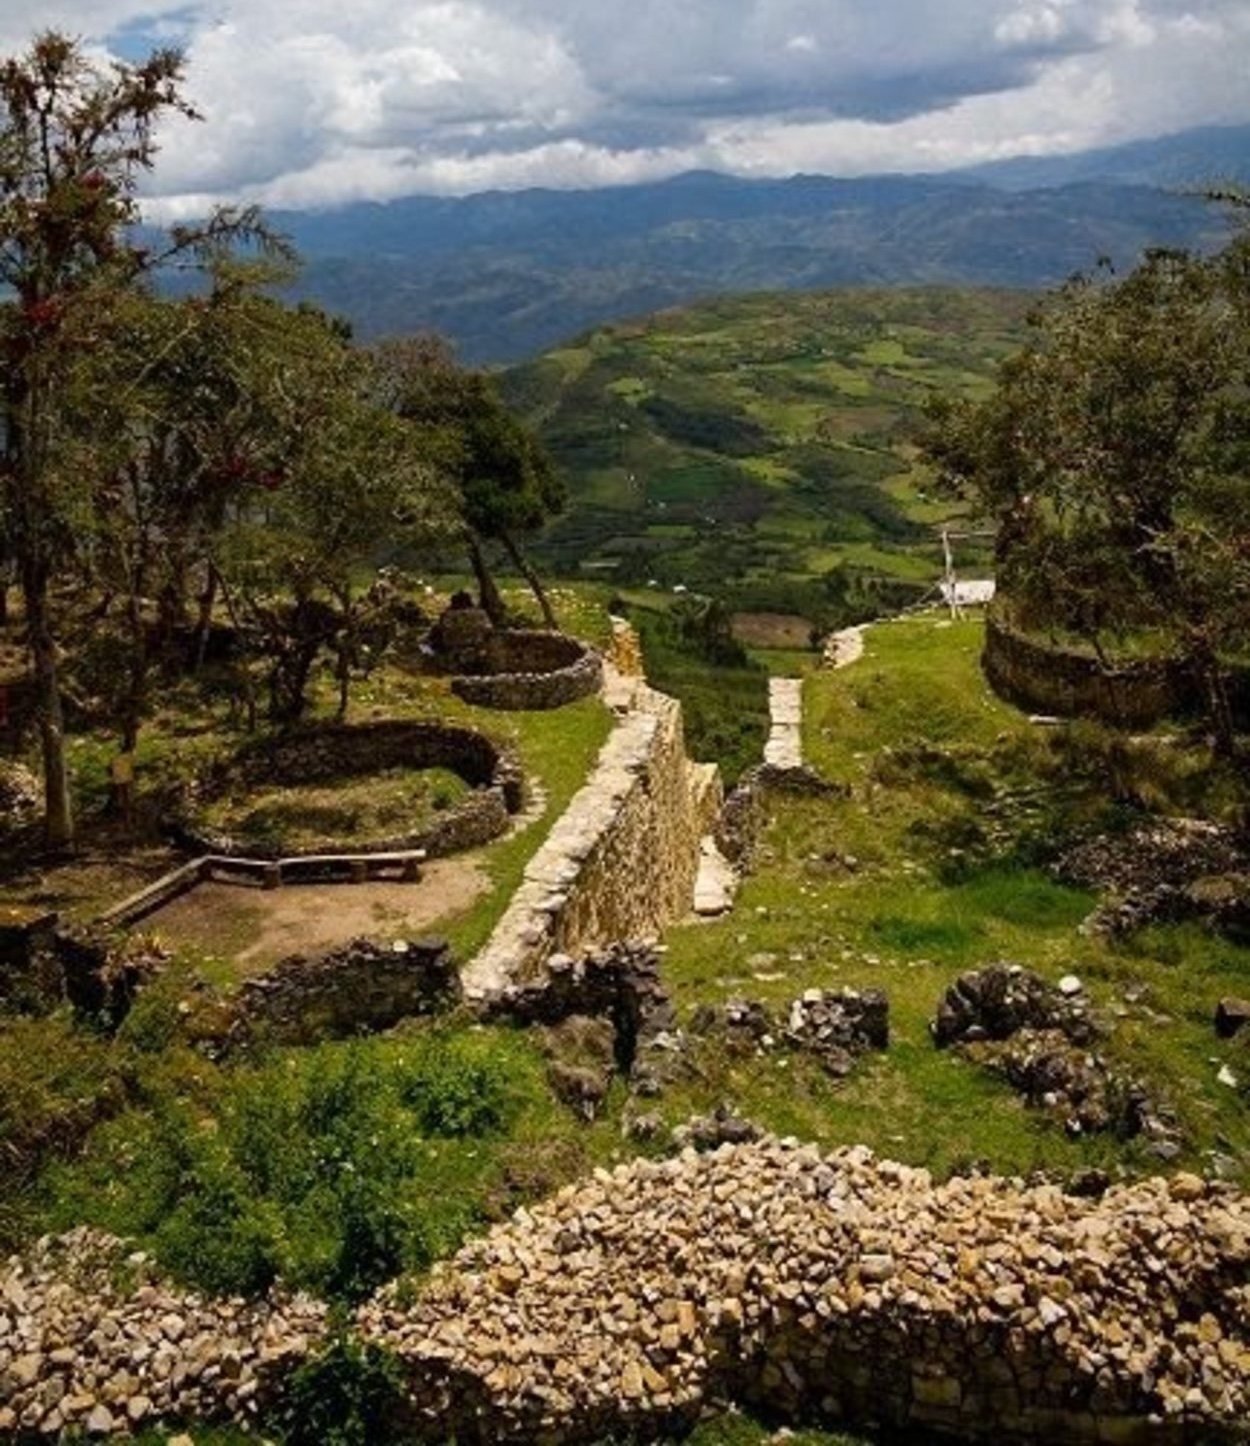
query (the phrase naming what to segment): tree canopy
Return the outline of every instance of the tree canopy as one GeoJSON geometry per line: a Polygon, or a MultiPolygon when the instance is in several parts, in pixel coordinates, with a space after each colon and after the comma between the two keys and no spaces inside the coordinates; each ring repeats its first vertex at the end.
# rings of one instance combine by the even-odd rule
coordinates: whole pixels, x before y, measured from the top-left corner
{"type": "Polygon", "coordinates": [[[1190,666],[1220,747],[1232,747],[1232,725],[1227,688],[1227,663],[1244,648],[1250,611],[1250,242],[1240,237],[1215,257],[1156,250],[1126,277],[1103,274],[1075,279],[1036,309],[1031,344],[1004,365],[995,391],[983,401],[937,400],[925,448],[949,486],[968,497],[998,523],[998,581],[1006,599],[1026,622],[1074,633],[1101,649],[1132,634],[1147,633],[1190,666]]]}

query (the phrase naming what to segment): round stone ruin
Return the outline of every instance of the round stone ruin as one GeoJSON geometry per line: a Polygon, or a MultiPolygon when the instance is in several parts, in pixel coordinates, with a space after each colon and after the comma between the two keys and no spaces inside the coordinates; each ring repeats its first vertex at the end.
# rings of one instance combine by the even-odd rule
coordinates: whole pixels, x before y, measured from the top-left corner
{"type": "Polygon", "coordinates": [[[427,635],[427,661],[435,672],[451,675],[451,690],[463,700],[477,706],[512,711],[538,711],[559,708],[600,691],[603,678],[602,658],[596,649],[562,632],[534,629],[497,629],[483,610],[475,606],[468,594],[458,593],[427,635]]]}
{"type": "Polygon", "coordinates": [[[523,803],[523,779],[518,763],[510,753],[477,730],[432,721],[384,720],[376,722],[319,726],[247,746],[196,782],[168,827],[178,844],[192,853],[237,858],[301,858],[341,851],[357,855],[423,850],[427,857],[442,857],[485,844],[504,833],[523,803]],[[363,776],[399,767],[419,769],[439,767],[455,773],[473,790],[463,801],[412,832],[373,838],[351,837],[304,849],[245,841],[211,825],[204,816],[206,806],[217,799],[264,785],[314,785],[346,777],[363,776]]]}

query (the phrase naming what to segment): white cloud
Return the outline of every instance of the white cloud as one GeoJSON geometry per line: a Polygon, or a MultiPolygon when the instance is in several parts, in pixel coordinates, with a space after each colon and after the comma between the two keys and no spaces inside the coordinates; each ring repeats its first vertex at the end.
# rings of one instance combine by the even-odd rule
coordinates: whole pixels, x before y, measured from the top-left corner
{"type": "MultiPolygon", "coordinates": [[[[207,120],[167,125],[153,191],[161,210],[186,214],[212,197],[304,206],[427,190],[450,192],[531,185],[583,186],[651,178],[696,165],[760,174],[934,169],[1006,154],[1075,149],[1202,123],[1250,119],[1244,76],[1250,53],[1250,4],[1245,0],[914,0],[647,0],[350,0],[41,0],[39,24],[62,26],[133,56],[149,38],[178,38],[187,50],[190,92],[207,120]]],[[[28,0],[0,0],[0,46],[24,44],[32,20],[28,0]]]]}

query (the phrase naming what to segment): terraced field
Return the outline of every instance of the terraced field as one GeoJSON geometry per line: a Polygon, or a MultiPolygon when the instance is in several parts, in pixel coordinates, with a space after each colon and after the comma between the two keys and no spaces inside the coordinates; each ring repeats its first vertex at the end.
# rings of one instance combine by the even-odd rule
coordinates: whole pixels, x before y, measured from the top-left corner
{"type": "Polygon", "coordinates": [[[539,428],[570,484],[571,506],[540,544],[549,564],[627,587],[649,584],[712,593],[738,611],[796,614],[821,627],[921,594],[935,582],[941,560],[936,526],[956,513],[949,500],[935,496],[914,443],[925,399],[934,392],[976,394],[1023,338],[1028,296],[1017,291],[927,289],[756,295],[723,299],[599,329],[504,376],[506,394],[539,428]]]}

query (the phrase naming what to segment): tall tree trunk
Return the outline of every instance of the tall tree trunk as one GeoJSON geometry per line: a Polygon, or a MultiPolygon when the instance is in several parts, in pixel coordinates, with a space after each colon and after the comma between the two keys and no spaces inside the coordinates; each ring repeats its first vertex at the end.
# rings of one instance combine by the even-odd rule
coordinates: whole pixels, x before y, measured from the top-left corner
{"type": "Polygon", "coordinates": [[[1195,654],[1195,662],[1205,697],[1207,716],[1212,728],[1213,750],[1216,756],[1227,759],[1235,758],[1237,754],[1236,726],[1228,690],[1227,676],[1214,652],[1204,643],[1195,654]]]}
{"type": "Polygon", "coordinates": [[[537,574],[517,543],[507,531],[501,531],[499,535],[511,558],[522,574],[538,602],[544,619],[549,629],[559,631],[558,621],[537,574]]]}
{"type": "Polygon", "coordinates": [[[202,670],[206,657],[212,623],[212,617],[216,602],[219,576],[215,567],[209,562],[204,589],[200,595],[192,658],[193,672],[202,670]]]}
{"type": "Polygon", "coordinates": [[[36,707],[42,749],[45,807],[45,838],[50,849],[68,848],[74,842],[74,827],[65,744],[63,711],[56,649],[48,614],[48,582],[46,572],[32,561],[23,569],[22,586],[29,646],[35,675],[36,707]]]}
{"type": "Polygon", "coordinates": [[[492,576],[487,567],[479,541],[471,532],[466,537],[466,546],[474,573],[478,583],[480,601],[481,605],[494,625],[501,628],[506,626],[507,618],[504,603],[492,576]]]}

